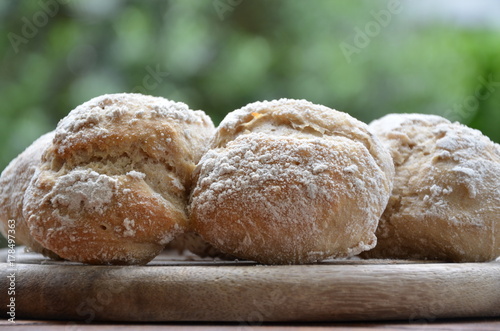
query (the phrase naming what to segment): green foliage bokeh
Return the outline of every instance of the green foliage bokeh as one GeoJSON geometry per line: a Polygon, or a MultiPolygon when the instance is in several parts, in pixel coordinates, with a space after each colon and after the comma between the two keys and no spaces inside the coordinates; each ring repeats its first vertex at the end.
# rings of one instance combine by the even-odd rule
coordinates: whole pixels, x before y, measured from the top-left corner
{"type": "Polygon", "coordinates": [[[493,92],[484,100],[471,100],[480,85],[479,78],[500,81],[500,46],[498,30],[432,22],[422,24],[408,19],[407,1],[400,1],[400,13],[391,15],[386,26],[379,26],[379,32],[347,59],[340,44],[346,43],[355,47],[356,28],[364,32],[375,19],[374,13],[389,9],[390,1],[312,1],[289,0],[137,1],[114,0],[104,1],[39,0],[35,1],[4,1],[0,6],[1,55],[0,72],[0,169],[42,133],[52,130],[60,119],[79,104],[100,94],[120,92],[141,92],[185,102],[193,108],[206,110],[217,124],[228,112],[253,101],[283,97],[302,98],[347,112],[366,123],[389,112],[411,112],[439,114],[479,129],[496,141],[500,141],[499,122],[500,87],[493,84],[493,92]]]}

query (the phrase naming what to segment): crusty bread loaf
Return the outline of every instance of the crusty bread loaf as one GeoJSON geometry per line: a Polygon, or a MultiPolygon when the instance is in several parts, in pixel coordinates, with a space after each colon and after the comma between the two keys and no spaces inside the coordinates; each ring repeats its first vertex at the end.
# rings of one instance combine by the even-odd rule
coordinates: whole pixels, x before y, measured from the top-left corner
{"type": "Polygon", "coordinates": [[[196,164],[207,148],[207,144],[213,133],[213,123],[203,112],[190,110],[185,104],[173,102],[162,98],[133,94],[115,94],[97,97],[79,106],[60,122],[56,128],[53,143],[44,153],[41,166],[27,189],[23,211],[32,235],[41,245],[68,260],[97,264],[133,264],[146,263],[154,257],[177,235],[185,231],[187,227],[186,204],[191,185],[191,176],[196,164]]]}
{"type": "Polygon", "coordinates": [[[376,242],[374,233],[391,191],[394,170],[390,156],[380,142],[370,134],[366,125],[346,114],[302,100],[281,99],[269,102],[256,102],[231,113],[223,120],[218,128],[210,150],[203,156],[195,171],[195,185],[190,202],[190,214],[193,230],[222,252],[242,258],[269,264],[307,263],[331,257],[346,257],[355,255],[374,246],[376,242]]]}
{"type": "Polygon", "coordinates": [[[377,231],[378,243],[374,250],[364,253],[364,256],[375,258],[406,258],[446,260],[458,262],[488,261],[500,256],[500,147],[478,131],[434,115],[410,114],[390,114],[369,124],[371,129],[389,149],[393,157],[396,171],[394,187],[389,203],[382,217],[377,231]]]}
{"type": "Polygon", "coordinates": [[[42,153],[51,144],[54,137],[54,132],[50,132],[42,136],[34,142],[23,152],[9,163],[0,176],[0,231],[7,239],[9,234],[8,229],[14,230],[9,233],[15,238],[15,246],[25,245],[30,250],[44,254],[53,258],[57,258],[56,254],[44,248],[36,241],[32,238],[22,212],[25,192],[36,170],[40,166],[42,153]],[[10,220],[14,221],[14,228],[12,229],[8,226],[10,220]]]}

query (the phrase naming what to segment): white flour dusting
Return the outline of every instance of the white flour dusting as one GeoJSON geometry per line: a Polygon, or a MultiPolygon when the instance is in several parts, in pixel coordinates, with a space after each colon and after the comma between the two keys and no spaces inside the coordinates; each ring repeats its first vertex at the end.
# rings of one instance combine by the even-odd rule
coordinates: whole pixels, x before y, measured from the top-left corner
{"type": "Polygon", "coordinates": [[[146,174],[133,170],[126,174],[127,176],[132,178],[136,180],[142,180],[146,178],[146,174]]]}
{"type": "Polygon", "coordinates": [[[500,212],[500,160],[499,145],[494,143],[479,131],[457,123],[453,123],[439,116],[418,114],[391,114],[371,123],[370,127],[390,150],[396,165],[395,186],[388,206],[383,216],[377,234],[380,242],[370,256],[375,257],[385,254],[390,257],[404,258],[409,256],[421,259],[439,259],[460,262],[485,261],[500,253],[500,248],[495,243],[499,234],[494,231],[500,212]]]}
{"type": "MultiPolygon", "coordinates": [[[[317,114],[310,103],[270,110],[264,106],[277,105],[285,101],[256,103],[228,115],[219,128],[219,139],[214,142],[215,148],[207,152],[200,162],[198,168],[198,183],[193,191],[191,204],[200,222],[209,223],[213,221],[214,243],[224,248],[226,237],[233,235],[216,222],[220,218],[234,218],[234,227],[241,227],[246,234],[240,243],[240,247],[258,250],[255,246],[262,230],[258,224],[266,223],[268,228],[276,237],[271,245],[281,246],[282,252],[276,251],[276,262],[283,255],[316,247],[315,251],[304,251],[300,253],[312,260],[321,259],[326,254],[343,256],[371,248],[375,243],[373,234],[390,192],[392,163],[388,154],[383,155],[384,160],[378,159],[382,149],[380,144],[376,146],[371,142],[367,131],[350,132],[351,125],[354,131],[358,122],[352,122],[343,114],[322,106],[317,114]],[[325,240],[325,229],[340,236],[339,242],[345,242],[330,252],[319,253],[317,243],[325,240]],[[288,239],[280,239],[292,225],[295,232],[286,234],[288,239]],[[310,116],[318,121],[307,124],[304,118],[310,116]],[[340,221],[346,227],[335,230],[340,221]],[[383,167],[390,170],[385,173],[383,167]]],[[[333,247],[338,243],[332,242],[320,248],[333,247]]]]}
{"type": "Polygon", "coordinates": [[[109,176],[100,174],[91,170],[77,169],[59,178],[56,184],[51,191],[52,196],[51,201],[56,208],[63,207],[67,208],[69,211],[74,212],[80,211],[85,212],[95,212],[99,214],[103,213],[111,202],[115,191],[117,187],[117,180],[109,176]]]}
{"type": "MultiPolygon", "coordinates": [[[[211,122],[211,119],[202,111],[192,111],[186,104],[157,97],[147,96],[139,94],[113,94],[111,95],[103,95],[90,100],[79,106],[72,111],[64,118],[58,124],[55,142],[58,144],[58,152],[62,154],[76,143],[81,143],[94,140],[99,137],[103,139],[109,136],[113,133],[111,128],[117,125],[133,127],[137,119],[155,121],[161,119],[172,120],[178,123],[203,125],[211,122]]],[[[170,142],[167,137],[165,142],[170,142]]]]}
{"type": "Polygon", "coordinates": [[[135,220],[130,220],[132,219],[125,218],[125,219],[123,223],[125,230],[122,234],[126,237],[131,237],[135,236],[136,232],[135,228],[134,230],[135,224],[135,220]]]}

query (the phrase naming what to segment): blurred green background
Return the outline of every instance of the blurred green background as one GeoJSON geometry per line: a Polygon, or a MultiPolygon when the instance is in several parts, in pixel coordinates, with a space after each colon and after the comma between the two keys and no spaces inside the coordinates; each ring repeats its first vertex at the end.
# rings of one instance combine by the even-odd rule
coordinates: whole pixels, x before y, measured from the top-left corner
{"type": "Polygon", "coordinates": [[[173,1],[81,0],[53,0],[19,1],[0,1],[0,171],[13,158],[41,134],[53,130],[60,119],[78,105],[93,97],[106,93],[139,92],[185,102],[195,109],[202,109],[209,113],[216,124],[229,112],[253,101],[285,97],[302,98],[346,112],[367,123],[390,112],[434,113],[479,129],[496,142],[500,142],[500,1],[409,1],[375,0],[366,1],[298,0],[179,0],[173,1]]]}

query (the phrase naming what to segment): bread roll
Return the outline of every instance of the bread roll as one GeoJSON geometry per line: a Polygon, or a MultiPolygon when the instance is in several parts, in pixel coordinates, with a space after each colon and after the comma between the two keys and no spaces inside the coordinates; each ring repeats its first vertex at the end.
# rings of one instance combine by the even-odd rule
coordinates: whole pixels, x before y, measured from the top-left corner
{"type": "Polygon", "coordinates": [[[207,142],[213,134],[213,123],[203,112],[190,110],[185,104],[173,102],[162,98],[132,94],[115,94],[97,97],[76,108],[57,125],[54,142],[44,153],[41,166],[27,189],[23,211],[32,235],[41,245],[68,260],[94,264],[143,264],[151,260],[177,235],[185,231],[187,227],[186,204],[191,185],[191,176],[196,164],[207,148],[207,142]]]}
{"type": "Polygon", "coordinates": [[[192,193],[189,207],[193,230],[200,234],[207,242],[226,254],[267,264],[284,264],[307,263],[331,257],[346,257],[355,255],[374,246],[376,242],[374,233],[392,189],[393,166],[390,156],[378,140],[369,133],[367,126],[344,113],[302,100],[283,99],[250,104],[227,115],[218,128],[210,149],[202,158],[195,171],[195,186],[192,193]]]}
{"type": "Polygon", "coordinates": [[[37,168],[40,166],[42,153],[51,144],[54,137],[54,132],[50,132],[42,136],[34,142],[22,153],[9,163],[0,176],[0,232],[8,239],[9,221],[14,221],[14,229],[10,233],[15,239],[16,246],[25,245],[29,250],[40,253],[53,258],[57,258],[56,254],[44,248],[36,241],[32,238],[22,212],[25,192],[37,168]]]}
{"type": "Polygon", "coordinates": [[[500,147],[478,131],[457,123],[452,123],[440,116],[416,114],[391,114],[369,124],[371,129],[389,149],[393,157],[396,171],[394,188],[387,208],[382,217],[377,231],[378,243],[375,249],[365,253],[365,256],[375,258],[433,259],[460,262],[490,261],[500,255],[500,147]]]}

